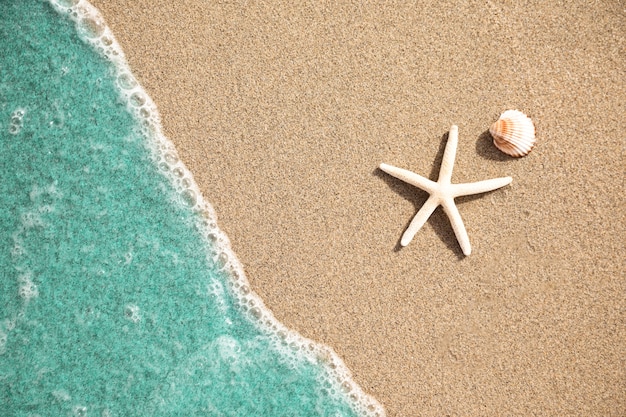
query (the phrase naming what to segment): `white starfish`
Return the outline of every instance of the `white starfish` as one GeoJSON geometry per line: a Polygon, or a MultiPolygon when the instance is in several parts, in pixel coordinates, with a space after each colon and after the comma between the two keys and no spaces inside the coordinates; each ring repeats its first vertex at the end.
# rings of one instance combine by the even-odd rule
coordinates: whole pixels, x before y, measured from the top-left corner
{"type": "Polygon", "coordinates": [[[451,184],[451,177],[458,144],[458,126],[454,125],[450,128],[449,136],[444,153],[437,183],[410,171],[382,163],[379,169],[401,180],[428,192],[431,195],[415,216],[402,236],[401,243],[402,247],[408,245],[436,208],[441,205],[448,216],[455,234],[465,256],[471,255],[471,247],[468,235],[458,210],[454,202],[454,198],[463,196],[488,192],[502,187],[511,183],[512,177],[497,178],[471,183],[451,184]]]}

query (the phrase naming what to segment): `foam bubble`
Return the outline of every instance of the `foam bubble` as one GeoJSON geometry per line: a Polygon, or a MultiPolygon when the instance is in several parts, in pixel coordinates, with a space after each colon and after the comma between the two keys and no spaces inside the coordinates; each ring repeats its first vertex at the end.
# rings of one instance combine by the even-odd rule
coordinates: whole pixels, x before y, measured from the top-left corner
{"type": "Polygon", "coordinates": [[[80,405],[75,405],[72,410],[72,415],[75,417],[86,417],[87,415],[87,407],[80,405]]]}
{"type": "Polygon", "coordinates": [[[124,72],[123,72],[118,76],[117,80],[118,84],[122,89],[126,90],[130,90],[136,87],[137,83],[132,75],[128,73],[124,72]]]}
{"type": "Polygon", "coordinates": [[[254,307],[249,310],[251,315],[257,320],[261,320],[263,316],[263,313],[261,309],[257,307],[254,307]]]}
{"type": "Polygon", "coordinates": [[[33,283],[32,278],[32,273],[29,271],[26,272],[18,276],[18,285],[19,283],[18,293],[20,297],[27,301],[38,296],[38,291],[37,286],[33,283]]]}
{"type": "Polygon", "coordinates": [[[129,265],[132,261],[134,257],[133,252],[130,250],[124,254],[124,265],[129,265]]]}
{"type": "Polygon", "coordinates": [[[124,314],[126,318],[127,319],[135,323],[139,322],[141,320],[140,309],[139,307],[133,304],[127,304],[124,309],[124,314]]]}
{"type": "Polygon", "coordinates": [[[217,352],[219,357],[222,362],[227,364],[231,369],[236,370],[240,366],[241,358],[241,351],[242,351],[240,343],[236,339],[226,336],[219,336],[213,343],[214,348],[217,352]]]}
{"type": "Polygon", "coordinates": [[[178,156],[173,152],[169,151],[171,152],[167,152],[164,154],[164,158],[167,163],[171,165],[173,165],[179,162],[178,156]]]}
{"type": "Polygon", "coordinates": [[[130,102],[133,106],[138,107],[143,106],[146,102],[146,98],[144,94],[140,92],[134,92],[130,97],[130,102]]]}
{"type": "Polygon", "coordinates": [[[24,213],[20,217],[22,226],[26,229],[34,228],[39,227],[43,227],[46,225],[38,212],[29,211],[24,213]]]}
{"type": "Polygon", "coordinates": [[[15,241],[10,253],[13,258],[18,258],[24,255],[26,252],[23,246],[22,247],[22,242],[15,241]]]}
{"type": "Polygon", "coordinates": [[[9,133],[13,135],[17,135],[20,131],[23,125],[23,118],[26,112],[24,108],[16,108],[11,115],[8,129],[9,133]]]}
{"type": "Polygon", "coordinates": [[[103,35],[106,27],[104,21],[101,17],[97,16],[93,16],[91,17],[86,17],[80,20],[79,26],[79,30],[86,36],[90,38],[97,38],[103,35]]]}
{"type": "Polygon", "coordinates": [[[105,46],[112,46],[113,44],[113,40],[111,37],[107,36],[102,36],[101,41],[105,46]]]}
{"type": "Polygon", "coordinates": [[[184,170],[180,167],[177,167],[172,171],[177,177],[182,178],[185,174],[184,170]]]}
{"type": "Polygon", "coordinates": [[[52,396],[54,397],[56,401],[61,402],[66,402],[71,400],[71,397],[67,391],[62,389],[58,389],[51,392],[52,396]]]}
{"type": "Polygon", "coordinates": [[[193,190],[189,189],[185,189],[181,194],[182,199],[185,204],[189,207],[193,207],[195,206],[197,202],[197,198],[193,190]]]}
{"type": "Polygon", "coordinates": [[[228,262],[228,255],[224,252],[220,252],[216,259],[216,264],[219,269],[224,269],[226,266],[228,262]]]}
{"type": "Polygon", "coordinates": [[[31,202],[36,203],[45,203],[49,204],[53,202],[57,198],[62,197],[62,193],[57,189],[57,181],[54,181],[44,187],[34,184],[29,194],[31,202]]]}

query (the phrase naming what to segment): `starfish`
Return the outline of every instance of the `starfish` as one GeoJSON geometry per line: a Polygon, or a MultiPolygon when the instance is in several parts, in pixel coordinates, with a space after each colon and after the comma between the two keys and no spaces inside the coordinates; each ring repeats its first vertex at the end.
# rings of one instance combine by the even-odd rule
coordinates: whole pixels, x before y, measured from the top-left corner
{"type": "Polygon", "coordinates": [[[454,202],[454,198],[462,196],[477,194],[495,190],[511,183],[512,177],[497,178],[470,183],[452,184],[451,177],[458,144],[458,126],[454,125],[450,128],[449,136],[444,153],[437,183],[410,171],[382,163],[379,169],[403,181],[428,192],[431,195],[414,217],[402,237],[401,246],[407,246],[437,207],[441,205],[448,217],[464,255],[467,256],[471,254],[471,247],[468,235],[458,210],[454,202]]]}

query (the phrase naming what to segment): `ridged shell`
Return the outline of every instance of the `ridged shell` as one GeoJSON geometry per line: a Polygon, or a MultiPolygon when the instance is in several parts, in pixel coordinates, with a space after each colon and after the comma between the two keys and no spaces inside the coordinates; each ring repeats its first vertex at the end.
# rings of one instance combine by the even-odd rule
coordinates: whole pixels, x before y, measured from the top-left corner
{"type": "Polygon", "coordinates": [[[517,110],[506,110],[500,117],[488,130],[494,139],[494,145],[501,151],[513,157],[521,157],[526,155],[531,151],[535,144],[535,128],[531,119],[522,112],[517,110]]]}

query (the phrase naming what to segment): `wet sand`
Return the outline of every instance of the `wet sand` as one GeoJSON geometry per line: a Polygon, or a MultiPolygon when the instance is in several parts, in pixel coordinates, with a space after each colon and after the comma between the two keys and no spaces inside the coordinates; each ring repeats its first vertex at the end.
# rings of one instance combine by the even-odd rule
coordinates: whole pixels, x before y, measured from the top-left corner
{"type": "Polygon", "coordinates": [[[626,16],[620,2],[600,1],[593,5],[546,2],[422,2],[408,6],[361,2],[191,2],[94,0],[118,39],[136,76],[157,104],[165,130],[216,212],[252,285],[278,319],[301,334],[332,347],[351,370],[355,381],[384,405],[389,416],[550,415],[618,416],[626,414],[626,264],[624,185],[626,113],[626,16]],[[439,208],[406,248],[399,248],[400,235],[429,195],[376,169],[382,161],[436,179],[449,127],[458,124],[460,140],[452,182],[468,182],[503,176],[514,177],[511,186],[483,195],[456,199],[474,250],[464,258],[445,213],[439,208]],[[495,150],[486,129],[508,108],[521,109],[536,121],[538,144],[528,157],[513,159],[495,150]]]}

